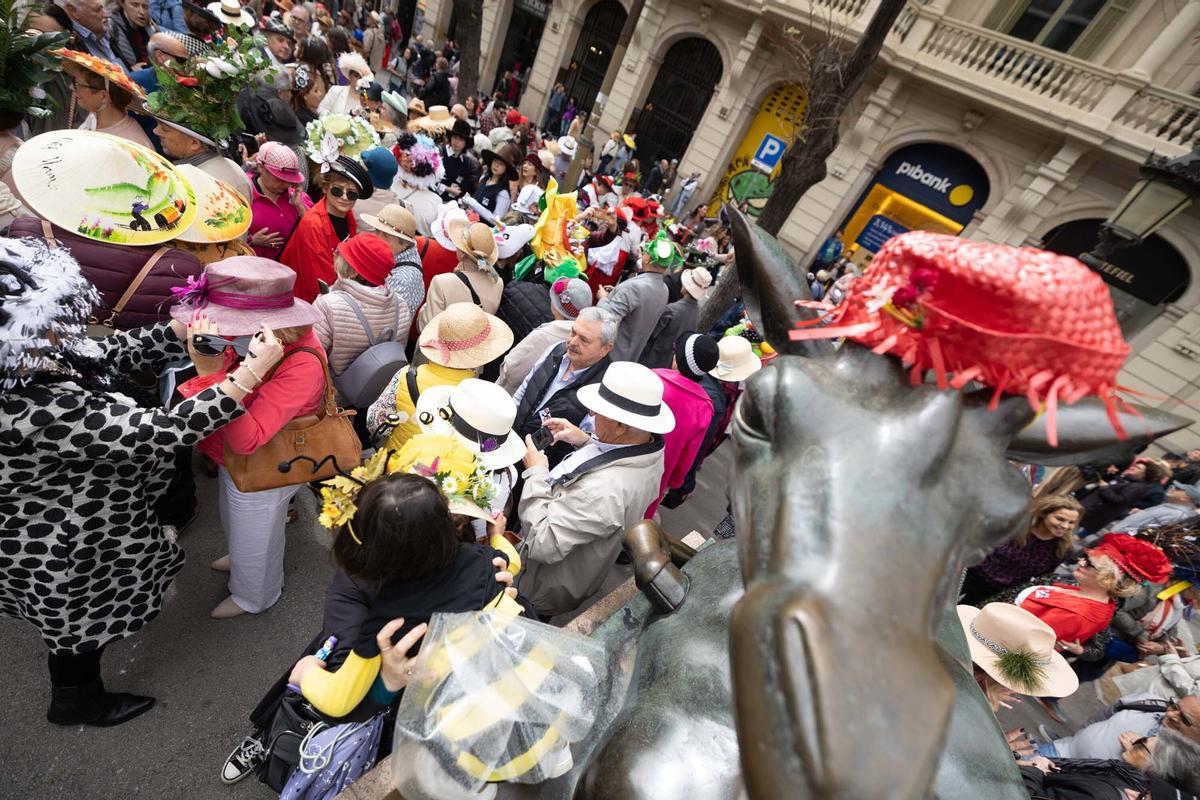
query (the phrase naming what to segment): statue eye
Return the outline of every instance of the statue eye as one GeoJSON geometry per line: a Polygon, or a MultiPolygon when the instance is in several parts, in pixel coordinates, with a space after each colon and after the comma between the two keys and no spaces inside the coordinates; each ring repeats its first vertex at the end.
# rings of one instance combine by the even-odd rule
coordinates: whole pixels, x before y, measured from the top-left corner
{"type": "Polygon", "coordinates": [[[751,390],[747,390],[738,401],[735,413],[735,417],[738,423],[737,430],[758,438],[767,438],[767,425],[758,401],[755,396],[757,393],[751,390]]]}

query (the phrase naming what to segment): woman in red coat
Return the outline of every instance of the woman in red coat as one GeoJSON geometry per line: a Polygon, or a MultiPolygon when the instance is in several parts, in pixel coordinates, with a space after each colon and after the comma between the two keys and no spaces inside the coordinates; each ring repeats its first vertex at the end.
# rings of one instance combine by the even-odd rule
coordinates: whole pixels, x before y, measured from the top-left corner
{"type": "Polygon", "coordinates": [[[365,167],[357,160],[344,156],[338,156],[323,177],[324,198],[314,205],[300,220],[280,257],[281,262],[296,272],[295,297],[310,303],[319,295],[318,280],[332,286],[336,278],[334,263],[335,251],[340,243],[357,233],[357,225],[352,211],[356,200],[369,198],[375,190],[365,167]]]}

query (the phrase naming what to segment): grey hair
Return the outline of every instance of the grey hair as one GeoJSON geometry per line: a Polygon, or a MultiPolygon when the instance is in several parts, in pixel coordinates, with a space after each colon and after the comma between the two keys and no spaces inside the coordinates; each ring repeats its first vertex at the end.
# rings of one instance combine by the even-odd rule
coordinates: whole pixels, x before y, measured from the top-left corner
{"type": "Polygon", "coordinates": [[[602,345],[613,345],[616,341],[618,329],[618,322],[614,315],[606,309],[590,306],[581,310],[576,319],[588,322],[596,322],[601,325],[600,340],[602,345]]]}
{"type": "Polygon", "coordinates": [[[1159,732],[1150,755],[1148,771],[1166,781],[1176,788],[1194,794],[1200,794],[1200,744],[1171,729],[1163,727],[1159,732]]]}

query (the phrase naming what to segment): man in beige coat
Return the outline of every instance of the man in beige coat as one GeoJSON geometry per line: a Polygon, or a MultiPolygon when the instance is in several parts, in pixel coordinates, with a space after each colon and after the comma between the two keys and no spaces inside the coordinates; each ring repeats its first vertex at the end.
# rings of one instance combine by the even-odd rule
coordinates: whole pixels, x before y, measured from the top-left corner
{"type": "Polygon", "coordinates": [[[578,395],[594,416],[595,438],[561,418],[545,422],[557,441],[564,441],[578,448],[550,471],[545,454],[533,448],[532,437],[526,436],[524,484],[519,504],[523,565],[517,586],[543,620],[573,611],[599,590],[621,546],[625,529],[642,519],[646,504],[654,500],[664,468],[662,435],[674,428],[674,415],[662,401],[663,381],[647,367],[629,361],[610,364],[601,382],[582,387],[578,395]]]}
{"type": "Polygon", "coordinates": [[[493,231],[487,224],[475,223],[464,228],[454,240],[459,260],[454,272],[435,276],[429,284],[426,300],[418,315],[418,327],[423,329],[428,322],[453,303],[468,302],[480,306],[486,314],[495,314],[499,306],[503,288],[503,282],[494,269],[498,254],[498,248],[493,231]]]}

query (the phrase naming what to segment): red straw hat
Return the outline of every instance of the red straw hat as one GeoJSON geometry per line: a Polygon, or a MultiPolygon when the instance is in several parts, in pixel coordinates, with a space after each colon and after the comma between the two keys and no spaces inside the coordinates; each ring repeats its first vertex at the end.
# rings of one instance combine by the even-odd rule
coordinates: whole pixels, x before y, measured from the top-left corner
{"type": "Polygon", "coordinates": [[[391,249],[383,239],[373,234],[365,233],[353,236],[340,244],[337,251],[356,272],[374,286],[381,286],[394,266],[394,259],[391,249]]]}
{"type": "Polygon", "coordinates": [[[1124,533],[1106,534],[1098,546],[1089,550],[1089,554],[1105,555],[1112,559],[1122,572],[1136,579],[1162,584],[1168,580],[1172,571],[1172,565],[1165,554],[1159,547],[1124,533]]]}
{"type": "Polygon", "coordinates": [[[1090,394],[1104,399],[1117,435],[1125,436],[1116,414],[1116,376],[1130,349],[1122,337],[1107,288],[1101,277],[1073,258],[1035,249],[975,242],[954,236],[914,230],[886,241],[863,276],[852,283],[842,303],[825,315],[829,326],[791,331],[792,340],[847,337],[881,354],[890,352],[911,367],[914,383],[930,368],[935,372],[939,388],[959,388],[972,379],[994,388],[993,408],[1001,393],[1024,394],[1035,411],[1046,408],[1048,441],[1057,446],[1054,422],[1058,401],[1070,404],[1090,394]]]}

